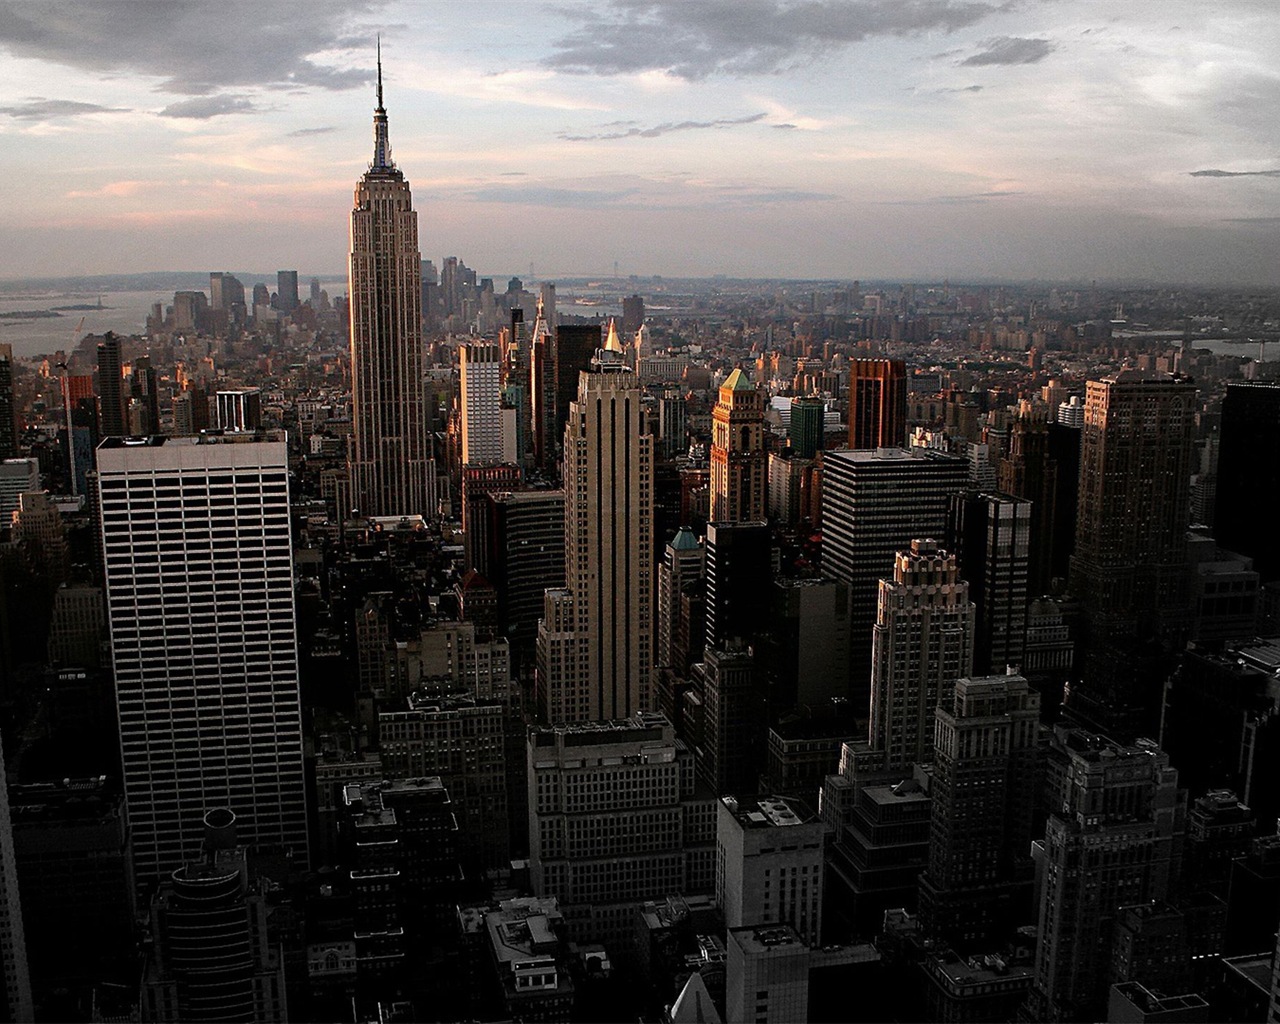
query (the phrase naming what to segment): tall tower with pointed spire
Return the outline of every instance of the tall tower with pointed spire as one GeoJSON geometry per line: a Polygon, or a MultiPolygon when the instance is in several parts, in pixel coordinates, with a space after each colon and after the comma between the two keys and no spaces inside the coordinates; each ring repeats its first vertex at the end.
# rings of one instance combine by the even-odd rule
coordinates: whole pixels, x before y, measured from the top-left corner
{"type": "Polygon", "coordinates": [[[354,450],[350,466],[352,501],[363,515],[382,516],[428,514],[434,504],[434,466],[428,442],[423,380],[424,355],[421,331],[421,267],[417,222],[408,181],[392,159],[383,91],[379,44],[373,161],[356,186],[350,233],[350,331],[353,392],[354,450]]]}

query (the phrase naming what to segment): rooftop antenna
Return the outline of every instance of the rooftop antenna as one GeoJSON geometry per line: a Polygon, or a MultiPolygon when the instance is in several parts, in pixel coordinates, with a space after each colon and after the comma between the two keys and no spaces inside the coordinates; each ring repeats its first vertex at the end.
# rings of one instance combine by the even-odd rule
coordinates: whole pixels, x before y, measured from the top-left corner
{"type": "Polygon", "coordinates": [[[376,38],[377,66],[377,109],[380,111],[384,109],[383,96],[382,70],[380,52],[380,32],[376,38]]]}

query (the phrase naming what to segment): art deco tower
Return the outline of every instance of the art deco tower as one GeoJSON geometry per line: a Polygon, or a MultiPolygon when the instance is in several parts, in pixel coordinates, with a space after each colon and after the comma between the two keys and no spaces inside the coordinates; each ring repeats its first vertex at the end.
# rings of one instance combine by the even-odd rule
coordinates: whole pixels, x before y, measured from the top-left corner
{"type": "Polygon", "coordinates": [[[538,690],[542,713],[550,722],[577,722],[626,718],[656,706],[652,685],[654,612],[653,438],[649,433],[638,380],[628,366],[614,329],[586,372],[580,373],[578,398],[572,403],[564,440],[565,532],[565,590],[547,590],[538,638],[538,690]]]}
{"type": "Polygon", "coordinates": [[[718,402],[713,412],[713,443],[711,451],[711,521],[732,523],[765,520],[765,478],[766,456],[763,440],[764,397],[739,369],[735,369],[720,387],[718,402]]]}
{"type": "Polygon", "coordinates": [[[380,57],[375,117],[373,162],[356,187],[351,223],[350,294],[350,327],[353,392],[354,450],[351,465],[352,500],[362,514],[380,516],[426,514],[433,504],[434,470],[428,446],[423,381],[424,355],[421,334],[421,268],[417,224],[408,181],[392,160],[383,98],[380,57]]]}

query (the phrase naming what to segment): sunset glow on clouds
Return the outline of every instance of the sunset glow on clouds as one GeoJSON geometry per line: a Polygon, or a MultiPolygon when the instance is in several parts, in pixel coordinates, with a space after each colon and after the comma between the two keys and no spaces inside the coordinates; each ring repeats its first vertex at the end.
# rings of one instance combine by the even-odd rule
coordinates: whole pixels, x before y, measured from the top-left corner
{"type": "Polygon", "coordinates": [[[981,0],[703,0],[536,3],[322,3],[8,2],[0,33],[0,169],[0,275],[298,266],[304,273],[332,273],[344,267],[352,186],[369,161],[374,37],[381,32],[393,154],[413,184],[424,256],[458,255],[485,273],[593,274],[618,263],[623,273],[838,277],[1121,277],[1274,283],[1280,260],[1279,8],[1267,3],[998,3],[981,0]]]}

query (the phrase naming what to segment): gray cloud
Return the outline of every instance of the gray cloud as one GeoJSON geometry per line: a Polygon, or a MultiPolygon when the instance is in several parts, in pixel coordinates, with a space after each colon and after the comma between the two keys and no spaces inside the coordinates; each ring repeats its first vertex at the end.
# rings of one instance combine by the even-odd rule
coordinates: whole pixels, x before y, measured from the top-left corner
{"type": "Polygon", "coordinates": [[[467,195],[477,202],[556,207],[595,208],[614,205],[620,200],[637,195],[641,191],[637,188],[610,190],[570,189],[534,186],[493,186],[472,191],[467,195]]]}
{"type": "Polygon", "coordinates": [[[1255,225],[1267,225],[1280,224],[1280,216],[1261,216],[1258,217],[1223,218],[1222,221],[1226,223],[1252,224],[1255,225]]]}
{"type": "Polygon", "coordinates": [[[7,0],[0,23],[0,47],[19,57],[39,59],[83,70],[160,77],[163,91],[202,96],[226,87],[249,87],[346,89],[365,85],[372,75],[368,69],[335,69],[316,63],[311,56],[347,40],[351,21],[381,6],[381,0],[312,0],[304,9],[283,1],[210,3],[199,0],[134,0],[104,4],[95,0],[7,0]]]}
{"type": "Polygon", "coordinates": [[[635,126],[618,131],[584,135],[573,135],[566,133],[559,133],[558,137],[566,141],[590,141],[613,140],[631,138],[653,138],[681,131],[708,129],[721,129],[734,126],[754,124],[766,117],[766,113],[762,112],[738,118],[697,121],[669,122],[646,128],[635,126]]]}
{"type": "Polygon", "coordinates": [[[756,206],[827,201],[840,198],[833,194],[771,186],[737,185],[701,187],[674,180],[661,180],[627,177],[610,187],[602,183],[601,187],[563,187],[555,185],[495,184],[466,192],[465,197],[478,202],[563,208],[595,209],[672,210],[697,208],[722,209],[728,206],[756,206]]]}
{"type": "Polygon", "coordinates": [[[878,202],[872,205],[907,206],[934,205],[955,205],[960,204],[983,203],[990,199],[994,199],[1024,195],[1021,190],[993,190],[965,194],[943,195],[913,199],[893,200],[878,202]]]}
{"type": "Polygon", "coordinates": [[[576,6],[563,7],[558,12],[577,21],[580,26],[554,43],[556,50],[543,64],[570,73],[613,75],[660,70],[692,81],[718,74],[743,75],[778,73],[867,38],[954,30],[974,24],[1000,8],[998,4],[981,0],[800,0],[689,0],[673,3],[656,0],[613,0],[602,10],[576,6]]]}
{"type": "Polygon", "coordinates": [[[1010,66],[1032,64],[1041,61],[1056,49],[1056,45],[1048,39],[1004,36],[985,40],[983,45],[985,49],[959,62],[959,66],[1010,66]]]}
{"type": "Polygon", "coordinates": [[[1247,177],[1255,176],[1262,177],[1280,177],[1280,169],[1272,169],[1257,171],[1250,171],[1236,172],[1219,169],[1205,169],[1189,172],[1189,176],[1196,177],[1224,178],[1247,177]]]}
{"type": "Polygon", "coordinates": [[[129,108],[113,108],[91,103],[68,100],[53,100],[36,97],[18,105],[0,107],[0,114],[23,120],[40,121],[96,113],[122,113],[129,112],[129,108]]]}
{"type": "Polygon", "coordinates": [[[289,137],[299,138],[327,134],[331,133],[337,130],[336,126],[323,126],[319,127],[314,127],[297,129],[288,133],[289,137]]]}
{"type": "Polygon", "coordinates": [[[173,103],[159,111],[159,116],[173,118],[208,119],[218,116],[230,114],[252,113],[259,109],[253,102],[244,96],[226,95],[203,96],[173,103]]]}

